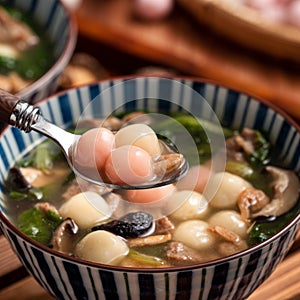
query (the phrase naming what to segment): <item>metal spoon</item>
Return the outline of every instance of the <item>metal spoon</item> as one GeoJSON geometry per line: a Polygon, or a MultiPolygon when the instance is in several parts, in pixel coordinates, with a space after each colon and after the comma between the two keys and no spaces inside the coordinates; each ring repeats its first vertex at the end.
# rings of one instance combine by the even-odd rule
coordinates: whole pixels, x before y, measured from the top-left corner
{"type": "MultiPolygon", "coordinates": [[[[69,165],[76,175],[91,183],[115,189],[141,189],[152,188],[170,184],[176,182],[186,175],[189,167],[188,163],[183,156],[180,164],[176,169],[171,172],[166,172],[161,176],[139,185],[118,185],[107,182],[103,182],[96,169],[91,172],[86,172],[84,173],[76,167],[76,163],[72,163],[72,148],[76,146],[76,142],[80,137],[80,135],[73,134],[64,130],[48,121],[42,116],[39,108],[29,104],[16,96],[0,89],[0,120],[4,122],[28,133],[32,130],[37,132],[51,139],[60,146],[69,165]]],[[[160,139],[159,141],[163,146],[165,153],[179,153],[172,145],[168,145],[160,139]]]]}

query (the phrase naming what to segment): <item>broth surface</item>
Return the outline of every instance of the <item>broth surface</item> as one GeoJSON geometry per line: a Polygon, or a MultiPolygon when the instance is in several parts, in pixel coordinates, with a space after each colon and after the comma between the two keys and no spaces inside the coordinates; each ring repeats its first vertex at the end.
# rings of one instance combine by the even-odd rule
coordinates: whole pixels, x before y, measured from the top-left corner
{"type": "MultiPolygon", "coordinates": [[[[35,239],[61,252],[87,260],[130,267],[162,267],[194,264],[224,257],[244,250],[270,237],[283,227],[299,210],[299,180],[294,173],[274,164],[272,157],[272,147],[260,132],[246,129],[239,133],[223,128],[226,135],[227,157],[226,170],[213,175],[211,180],[204,185],[198,184],[197,179],[202,180],[210,172],[211,150],[205,147],[209,142],[199,136],[203,130],[197,123],[192,134],[195,138],[201,165],[194,164],[194,157],[189,158],[191,165],[191,177],[180,182],[168,192],[161,205],[155,207],[161,211],[170,206],[171,213],[163,217],[153,218],[156,230],[148,235],[138,232],[148,221],[144,219],[137,224],[137,230],[131,228],[132,224],[127,219],[133,217],[133,212],[136,219],[149,218],[133,206],[132,211],[124,204],[136,197],[148,198],[147,194],[160,195],[161,190],[128,191],[109,190],[80,182],[74,176],[57,146],[47,140],[30,152],[12,168],[6,183],[6,201],[8,216],[15,225],[35,239]],[[286,176],[293,187],[289,187],[293,192],[294,201],[287,210],[277,216],[274,209],[270,215],[260,215],[264,208],[273,203],[274,194],[279,195],[274,184],[277,172],[282,172],[282,177],[286,176]],[[111,239],[117,245],[116,249],[122,249],[112,257],[99,256],[99,251],[109,245],[111,239]],[[210,199],[206,198],[206,186],[214,189],[218,186],[216,194],[210,199]],[[56,237],[58,227],[65,240],[58,242],[56,237]],[[37,227],[48,228],[46,233],[37,227]],[[85,195],[93,198],[87,202],[85,195]],[[93,200],[97,202],[98,207],[93,206],[93,200]],[[85,250],[94,246],[94,250],[85,250]],[[101,247],[96,246],[100,240],[101,247]],[[200,169],[201,173],[194,172],[200,169]]],[[[191,116],[179,113],[175,118],[186,124],[191,116]]],[[[168,128],[167,124],[155,132],[165,132],[168,128]]],[[[87,130],[87,121],[82,131],[87,130]]]]}

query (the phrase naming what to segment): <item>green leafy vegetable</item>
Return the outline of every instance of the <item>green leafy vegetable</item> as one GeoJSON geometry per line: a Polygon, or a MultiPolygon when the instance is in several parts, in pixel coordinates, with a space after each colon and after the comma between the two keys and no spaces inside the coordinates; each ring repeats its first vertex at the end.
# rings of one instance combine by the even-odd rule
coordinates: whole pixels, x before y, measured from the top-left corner
{"type": "Polygon", "coordinates": [[[233,131],[230,129],[223,127],[221,127],[214,123],[201,118],[200,118],[185,114],[179,114],[174,116],[174,119],[181,123],[184,126],[192,133],[203,135],[203,131],[206,137],[206,132],[212,135],[224,135],[226,139],[227,138],[233,135],[233,131]]]}
{"type": "Polygon", "coordinates": [[[287,225],[291,220],[297,213],[300,213],[300,201],[298,201],[297,205],[290,211],[287,213],[277,218],[273,221],[259,222],[255,223],[252,227],[249,234],[249,242],[250,246],[253,246],[262,242],[271,237],[287,225]]]}
{"type": "Polygon", "coordinates": [[[212,151],[211,147],[211,143],[210,139],[214,139],[215,142],[220,140],[217,138],[222,137],[221,141],[223,141],[223,137],[227,138],[228,137],[233,135],[233,131],[229,129],[220,127],[212,122],[202,119],[193,116],[185,113],[178,113],[180,114],[173,115],[171,119],[165,121],[153,126],[153,128],[157,133],[168,136],[171,140],[174,136],[179,140],[181,139],[180,135],[182,134],[186,135],[186,132],[182,131],[179,127],[174,126],[174,120],[180,123],[189,133],[192,137],[197,147],[197,157],[195,157],[194,145],[186,145],[184,154],[188,161],[192,165],[199,163],[199,161],[204,162],[211,158],[212,151]],[[180,131],[178,133],[177,127],[180,131]]]}
{"type": "Polygon", "coordinates": [[[42,209],[36,206],[23,212],[19,215],[18,222],[18,229],[28,236],[37,241],[45,245],[49,245],[53,233],[56,228],[61,222],[61,218],[59,214],[53,210],[50,209],[46,211],[42,209]]]}
{"type": "Polygon", "coordinates": [[[9,57],[4,56],[0,56],[0,73],[4,75],[6,75],[10,72],[14,70],[16,67],[17,63],[16,59],[9,57]]]}
{"type": "Polygon", "coordinates": [[[244,163],[235,161],[227,161],[226,163],[226,167],[225,169],[226,171],[241,177],[248,180],[253,176],[254,172],[253,168],[250,166],[244,163]]]}
{"type": "Polygon", "coordinates": [[[42,201],[44,198],[44,192],[42,188],[31,188],[26,191],[23,192],[21,191],[14,190],[10,192],[10,196],[12,199],[21,200],[27,199],[28,200],[36,202],[37,201],[42,201]]]}
{"type": "Polygon", "coordinates": [[[30,154],[16,164],[21,167],[27,167],[31,166],[36,168],[46,173],[48,173],[53,167],[54,162],[58,157],[62,155],[62,153],[60,149],[53,141],[49,140],[46,140],[40,144],[31,151],[30,154]]]}
{"type": "Polygon", "coordinates": [[[142,253],[132,249],[130,249],[129,254],[129,256],[130,258],[139,262],[147,265],[158,266],[164,265],[166,262],[162,259],[161,258],[145,254],[142,253]]]}

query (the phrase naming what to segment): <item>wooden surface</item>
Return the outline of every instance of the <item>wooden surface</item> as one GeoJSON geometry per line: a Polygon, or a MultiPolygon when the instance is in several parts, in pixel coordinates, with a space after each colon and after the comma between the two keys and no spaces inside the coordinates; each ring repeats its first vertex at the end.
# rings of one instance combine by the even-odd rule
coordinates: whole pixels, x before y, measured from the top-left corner
{"type": "Polygon", "coordinates": [[[293,61],[281,60],[246,49],[236,43],[230,42],[204,25],[194,21],[184,10],[177,6],[170,17],[164,20],[156,22],[147,22],[139,20],[132,15],[132,0],[83,0],[82,7],[78,10],[77,15],[80,33],[92,39],[156,63],[175,68],[186,74],[209,78],[249,93],[268,99],[281,106],[294,116],[300,119],[300,66],[293,61]]]}

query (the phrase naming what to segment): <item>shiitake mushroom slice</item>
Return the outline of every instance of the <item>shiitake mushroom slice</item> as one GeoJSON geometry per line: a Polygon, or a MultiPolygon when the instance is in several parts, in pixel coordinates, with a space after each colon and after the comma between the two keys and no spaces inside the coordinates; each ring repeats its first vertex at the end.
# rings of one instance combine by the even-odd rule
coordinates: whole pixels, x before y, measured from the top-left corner
{"type": "Polygon", "coordinates": [[[101,230],[105,230],[120,236],[124,238],[135,238],[139,237],[144,236],[153,232],[154,230],[155,222],[153,222],[153,217],[149,214],[144,212],[138,211],[140,212],[135,212],[129,213],[117,220],[110,221],[110,222],[95,226],[92,229],[92,231],[101,230]]]}

